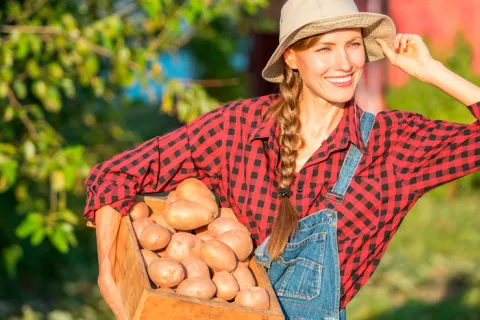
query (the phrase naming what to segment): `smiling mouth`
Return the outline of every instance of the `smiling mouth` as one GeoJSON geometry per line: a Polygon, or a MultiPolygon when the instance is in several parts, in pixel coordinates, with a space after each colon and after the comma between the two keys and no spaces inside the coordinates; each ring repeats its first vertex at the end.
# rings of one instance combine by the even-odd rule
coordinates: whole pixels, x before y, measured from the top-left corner
{"type": "Polygon", "coordinates": [[[330,82],[333,83],[348,83],[352,81],[352,75],[348,75],[350,76],[342,77],[326,77],[325,79],[330,82]]]}

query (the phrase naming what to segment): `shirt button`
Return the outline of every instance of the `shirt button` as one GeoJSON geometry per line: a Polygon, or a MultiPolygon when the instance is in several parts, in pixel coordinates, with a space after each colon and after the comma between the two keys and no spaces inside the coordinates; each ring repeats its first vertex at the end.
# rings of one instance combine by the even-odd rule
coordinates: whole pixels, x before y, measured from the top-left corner
{"type": "Polygon", "coordinates": [[[303,192],[303,188],[302,187],[298,187],[300,188],[297,188],[297,192],[299,193],[303,192]]]}

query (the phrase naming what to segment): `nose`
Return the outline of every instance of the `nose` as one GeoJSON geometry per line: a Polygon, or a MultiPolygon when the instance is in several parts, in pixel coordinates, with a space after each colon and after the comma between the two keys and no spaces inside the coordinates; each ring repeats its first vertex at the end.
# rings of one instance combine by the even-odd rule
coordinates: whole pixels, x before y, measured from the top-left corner
{"type": "Polygon", "coordinates": [[[344,73],[350,73],[352,70],[353,66],[350,59],[349,53],[344,49],[340,49],[335,52],[337,53],[333,55],[334,57],[334,61],[333,66],[335,70],[340,71],[344,73]]]}

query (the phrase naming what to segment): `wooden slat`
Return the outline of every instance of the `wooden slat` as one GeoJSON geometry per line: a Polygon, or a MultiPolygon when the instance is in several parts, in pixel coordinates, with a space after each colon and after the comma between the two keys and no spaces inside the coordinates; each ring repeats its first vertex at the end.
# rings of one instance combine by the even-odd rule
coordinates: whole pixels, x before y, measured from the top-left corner
{"type": "Polygon", "coordinates": [[[136,239],[131,237],[133,229],[131,226],[130,218],[126,216],[122,218],[122,220],[117,238],[116,257],[115,267],[114,270],[116,283],[119,290],[128,318],[132,319],[144,292],[144,287],[142,279],[141,268],[135,253],[136,239]]]}
{"type": "Polygon", "coordinates": [[[139,201],[143,202],[148,205],[152,212],[162,212],[165,210],[166,198],[167,197],[161,196],[155,196],[141,195],[137,195],[136,200],[139,201]]]}

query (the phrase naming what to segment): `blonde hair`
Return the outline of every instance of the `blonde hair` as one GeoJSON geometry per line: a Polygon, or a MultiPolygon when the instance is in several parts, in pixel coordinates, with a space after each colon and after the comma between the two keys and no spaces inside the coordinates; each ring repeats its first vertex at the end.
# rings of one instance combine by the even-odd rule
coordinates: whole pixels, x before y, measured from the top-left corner
{"type": "MultiPolygon", "coordinates": [[[[279,87],[281,94],[279,100],[266,112],[266,117],[275,121],[280,126],[280,135],[279,139],[281,163],[279,187],[279,190],[289,190],[296,176],[296,162],[299,150],[304,147],[305,142],[300,133],[301,126],[300,117],[300,113],[298,105],[303,83],[299,73],[285,64],[284,74],[284,78],[279,87]]],[[[298,213],[289,198],[288,192],[279,192],[280,200],[280,204],[267,248],[271,260],[278,258],[284,250],[290,236],[296,233],[298,229],[299,217],[298,213]]],[[[324,35],[317,35],[299,41],[293,44],[290,48],[297,51],[301,51],[311,48],[324,35]]]]}

